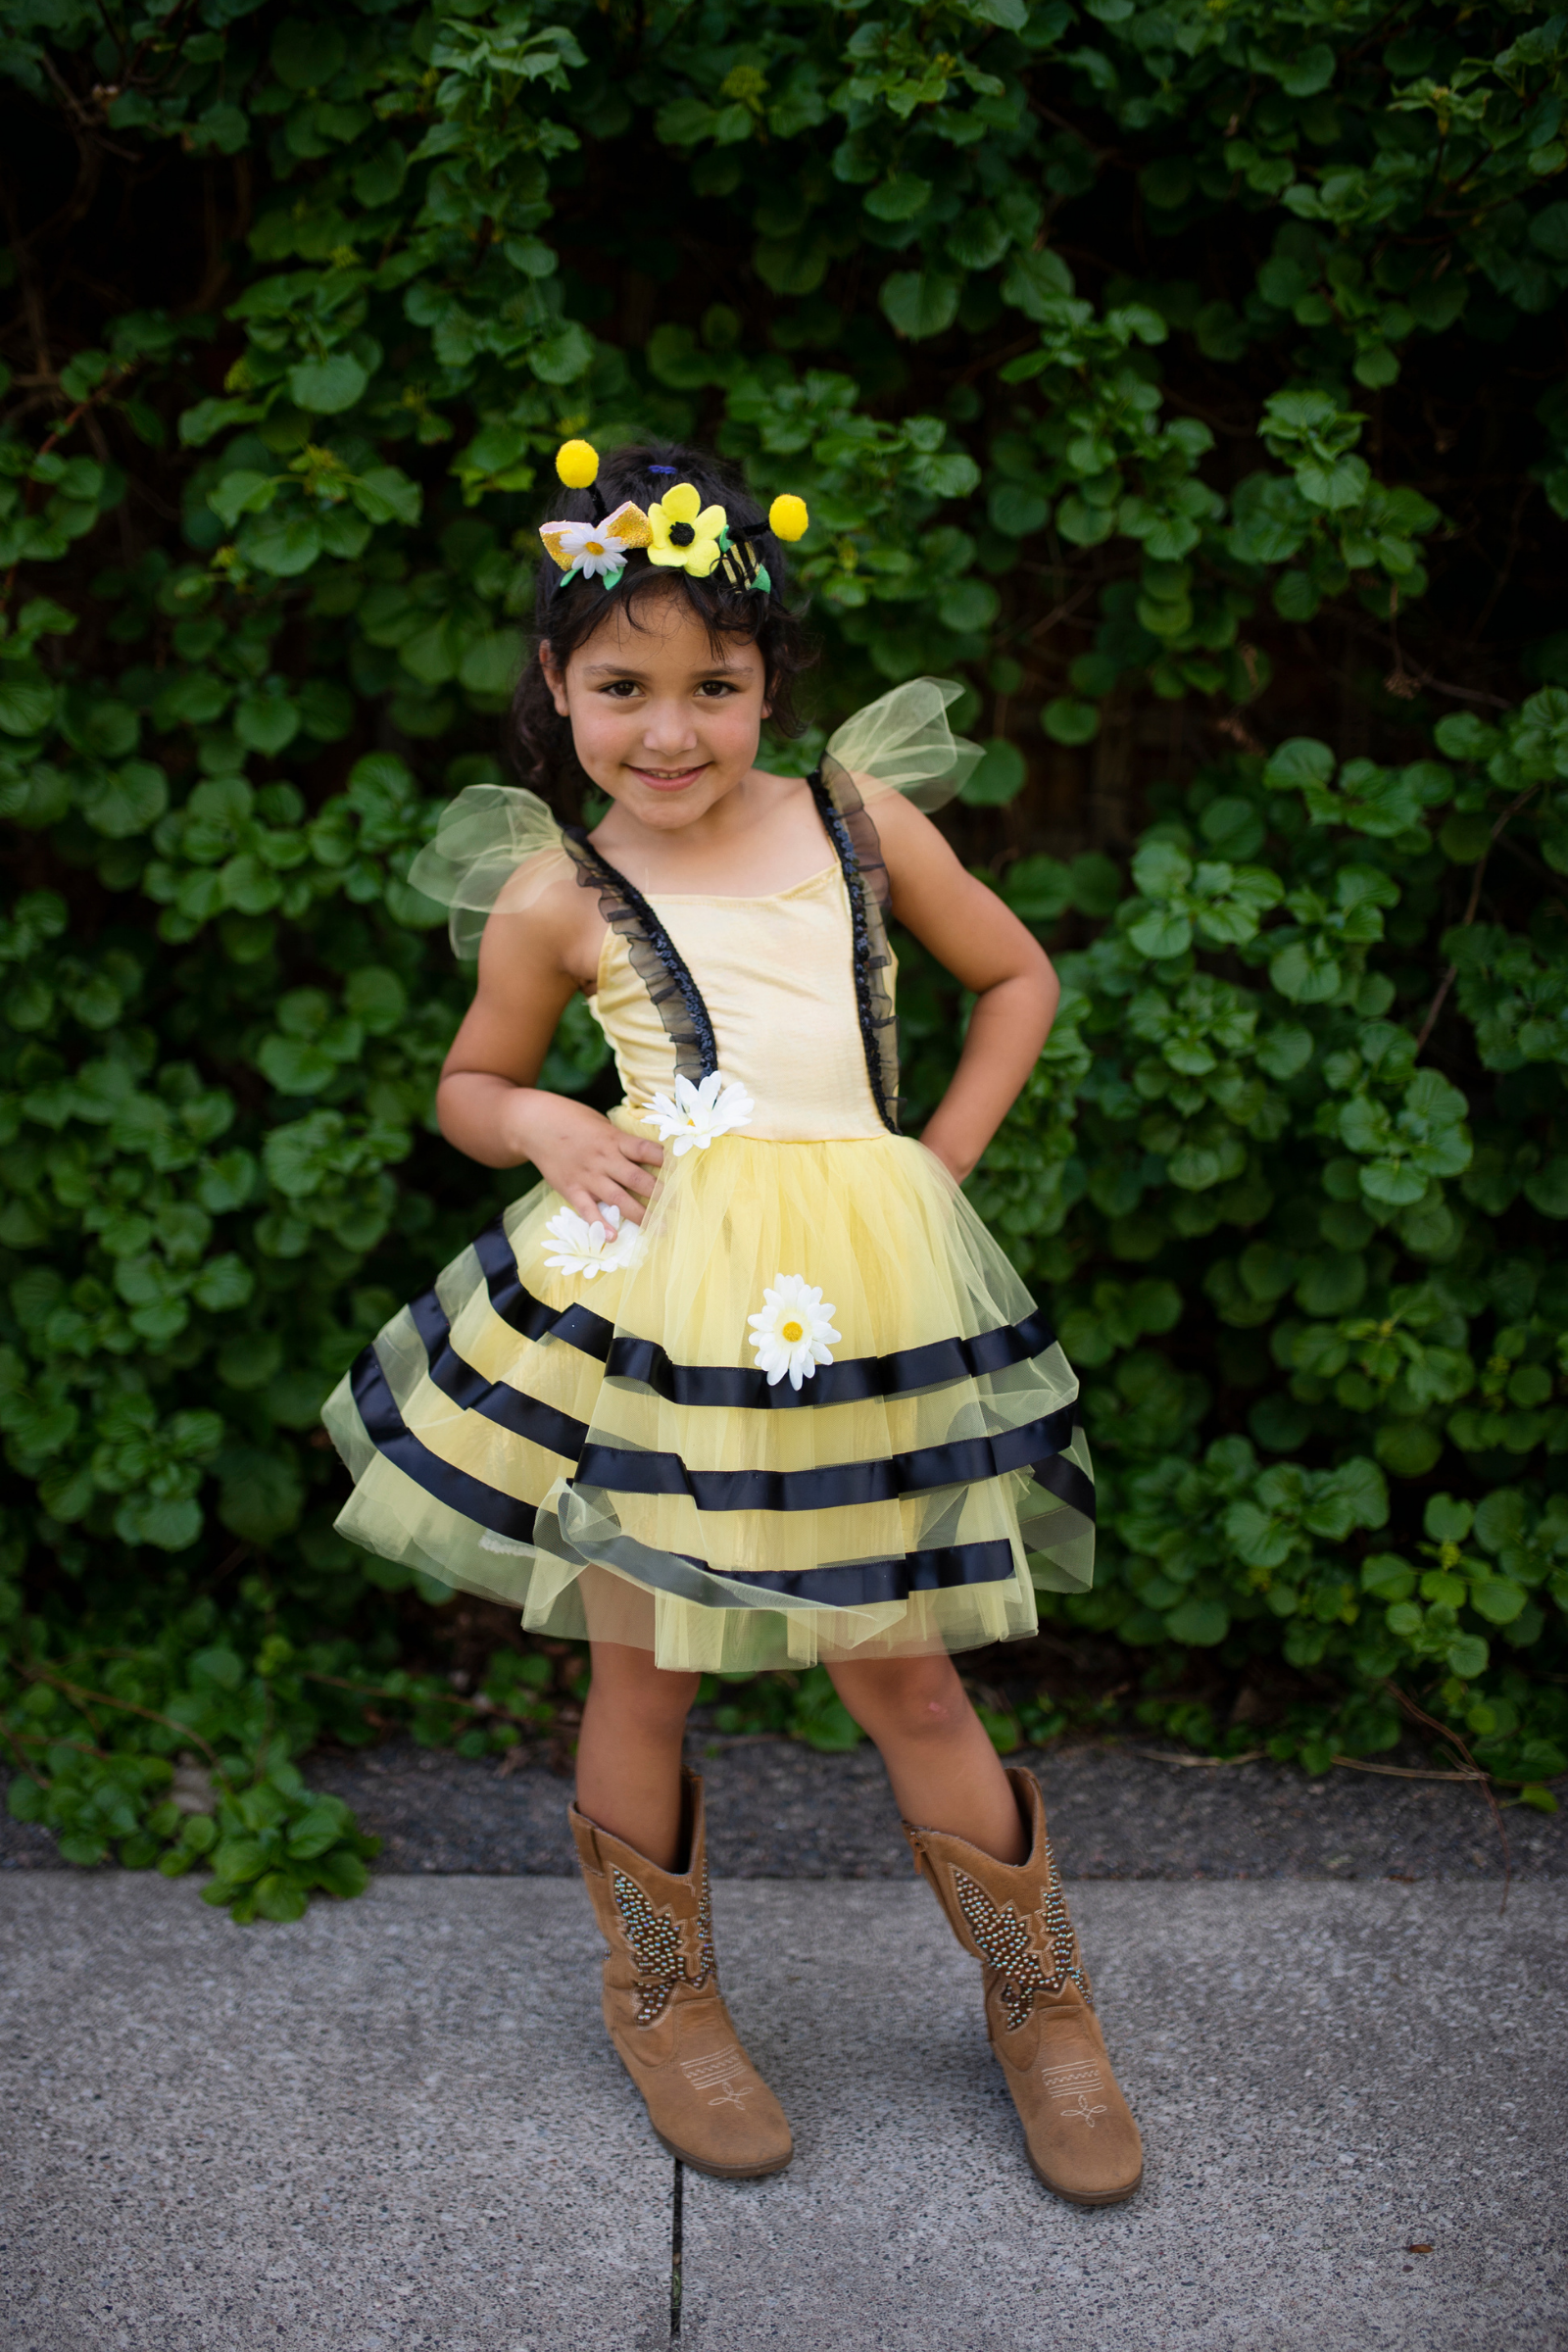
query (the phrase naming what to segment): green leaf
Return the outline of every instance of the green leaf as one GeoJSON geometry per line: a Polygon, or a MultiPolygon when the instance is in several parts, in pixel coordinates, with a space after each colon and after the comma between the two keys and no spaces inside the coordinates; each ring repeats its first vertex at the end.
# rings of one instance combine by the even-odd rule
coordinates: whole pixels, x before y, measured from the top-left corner
{"type": "Polygon", "coordinates": [[[1485,1640],[1474,1636],[1460,1635],[1448,1643],[1446,1654],[1450,1670],[1462,1679],[1473,1680],[1485,1672],[1490,1656],[1489,1645],[1485,1640]]]}
{"type": "Polygon", "coordinates": [[[337,414],[352,408],[362,398],[369,382],[368,370],[348,353],[335,352],[318,359],[299,363],[289,369],[287,380],[290,396],[306,414],[337,414]]]}
{"type": "Polygon", "coordinates": [[[113,840],[128,839],[147,831],[163,814],[169,804],[168,780],[163,767],[134,760],[95,780],[82,795],[82,812],[94,830],[113,840]]]}
{"type": "Polygon", "coordinates": [[[241,1539],[265,1546],[299,1524],[304,1495],[299,1474],[291,1460],[254,1448],[242,1448],[229,1457],[221,1486],[219,1515],[224,1526],[241,1539]]]}
{"type": "Polygon", "coordinates": [[[1298,50],[1287,62],[1275,66],[1273,70],[1283,88],[1290,96],[1299,98],[1311,96],[1328,87],[1334,78],[1336,62],[1334,50],[1326,43],[1318,42],[1298,50]]]}
{"type": "Polygon", "coordinates": [[[1230,1616],[1222,1603],[1215,1599],[1195,1597],[1185,1600],[1164,1617],[1164,1629],[1168,1639],[1189,1646],[1213,1647],[1224,1641],[1230,1629],[1230,1616]]]}
{"type": "Polygon", "coordinates": [[[257,1062],[271,1084],[284,1095],[306,1095],[318,1092],[336,1078],[338,1065],[335,1059],[313,1041],[285,1037],[271,1036],[263,1040],[257,1052],[257,1062]]]}
{"type": "Polygon", "coordinates": [[[896,272],[883,282],[879,296],[881,308],[898,334],[913,340],[926,339],[946,331],[956,316],[961,279],[936,270],[896,272]]]}
{"type": "Polygon", "coordinates": [[[262,571],[276,577],[295,577],[317,563],[322,551],[321,526],[315,516],[296,508],[275,507],[246,526],[241,543],[244,556],[262,571]]]}
{"type": "Polygon", "coordinates": [[[28,736],[40,733],[49,725],[55,714],[57,697],[54,689],[41,683],[31,683],[21,680],[0,680],[0,730],[13,736],[28,736]]]}
{"type": "Polygon", "coordinates": [[[1325,786],[1333,776],[1336,761],[1330,747],[1317,739],[1293,738],[1279,746],[1270,756],[1264,769],[1264,783],[1277,790],[1300,789],[1309,785],[1325,786]]]}
{"type": "Polygon", "coordinates": [[[716,109],[697,98],[680,98],[662,108],[655,122],[655,134],[662,144],[672,146],[690,146],[710,135],[716,117],[716,109]]]}
{"type": "Polygon", "coordinates": [[[1534,1207],[1553,1219],[1568,1218],[1568,1157],[1559,1156],[1552,1159],[1542,1169],[1526,1177],[1523,1188],[1526,1197],[1534,1207]]]}
{"type": "Polygon", "coordinates": [[[290,18],[282,21],[273,36],[270,53],[271,70],[286,87],[299,91],[316,90],[333,78],[342,68],[347,51],[343,33],[330,20],[290,18]]]}
{"type": "Polygon", "coordinates": [[[1499,1627],[1515,1622],[1528,1604],[1529,1594],[1524,1587],[1505,1576],[1474,1581],[1471,1591],[1471,1604],[1480,1615],[1499,1627]]]}
{"type": "Polygon", "coordinates": [[[270,1857],[268,1846],[260,1838],[242,1836],[231,1836],[221,1838],[212,1856],[215,1879],[226,1882],[230,1888],[259,1879],[267,1867],[270,1857]]]}
{"type": "Polygon", "coordinates": [[[363,1894],[369,1881],[364,1860],[348,1846],[339,1844],[310,1864],[313,1881],[325,1891],[342,1900],[363,1894]]]}
{"type": "Polygon", "coordinates": [[[1417,1572],[1406,1562],[1396,1554],[1375,1554],[1362,1561],[1361,1582],[1363,1591],[1375,1597],[1390,1601],[1404,1601],[1414,1592],[1417,1572]]]}
{"type": "Polygon", "coordinates": [[[41,1783],[24,1774],[13,1774],[7,1791],[7,1809],[13,1819],[26,1823],[38,1823],[45,1817],[45,1788],[41,1783]]]}
{"type": "Polygon", "coordinates": [[[270,757],[276,756],[292,742],[301,725],[301,712],[295,704],[281,696],[269,694],[252,694],[241,697],[233,711],[233,731],[246,747],[270,757]]]}
{"type": "Polygon", "coordinates": [[[226,473],[208,494],[208,504],[231,530],[243,514],[263,513],[272,505],[279,485],[274,476],[252,469],[240,468],[226,473]]]}
{"type": "Polygon", "coordinates": [[[1101,712],[1096,704],[1072,698],[1055,698],[1045,706],[1041,715],[1042,728],[1054,741],[1070,746],[1088,743],[1100,732],[1101,712]]]}
{"type": "Polygon", "coordinates": [[[895,172],[879,185],[871,189],[863,200],[866,212],[879,220],[898,222],[913,218],[927,207],[933,193],[933,183],[912,172],[895,172]]]}
{"type": "Polygon", "coordinates": [[[971,772],[960,789],[959,798],[968,805],[978,807],[1000,807],[1009,805],[1019,794],[1027,780],[1027,763],[1016,746],[1001,738],[992,738],[986,743],[980,762],[971,772]]]}
{"type": "Polygon", "coordinates": [[[465,652],[458,669],[459,682],[471,691],[487,697],[499,699],[510,695],[522,665],[524,651],[515,633],[504,631],[479,638],[465,652]]]}
{"type": "Polygon", "coordinates": [[[302,1917],[308,1905],[308,1889],[294,1874],[284,1871],[272,1871],[262,1876],[256,1885],[256,1907],[263,1917],[280,1924],[292,1923],[302,1917]]]}

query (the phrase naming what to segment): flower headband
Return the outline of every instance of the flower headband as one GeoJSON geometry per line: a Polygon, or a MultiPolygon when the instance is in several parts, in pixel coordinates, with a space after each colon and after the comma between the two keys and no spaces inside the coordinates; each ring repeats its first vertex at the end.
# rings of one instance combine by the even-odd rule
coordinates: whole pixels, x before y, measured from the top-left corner
{"type": "MultiPolygon", "coordinates": [[[[722,505],[703,507],[699,492],[690,483],[678,482],[646,510],[628,500],[595,521],[552,521],[539,526],[543,546],[561,570],[558,589],[576,576],[598,577],[607,593],[619,585],[629,553],[641,547],[654,566],[682,569],[693,578],[707,578],[717,568],[733,587],[766,593],[771,587],[770,575],[752,542],[734,540],[722,505]]],[[[563,444],[556,459],[558,476],[567,488],[588,489],[596,485],[599,455],[588,442],[575,438],[563,444]]],[[[806,502],[791,493],[773,500],[766,526],[779,541],[797,541],[808,525],[806,502]]],[[[657,466],[650,471],[673,474],[674,467],[657,466]]]]}

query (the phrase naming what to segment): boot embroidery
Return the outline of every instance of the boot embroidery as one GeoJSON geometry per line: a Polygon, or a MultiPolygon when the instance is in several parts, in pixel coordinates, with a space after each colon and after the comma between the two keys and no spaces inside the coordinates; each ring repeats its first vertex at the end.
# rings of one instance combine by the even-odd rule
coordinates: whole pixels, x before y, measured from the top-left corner
{"type": "Polygon", "coordinates": [[[1075,1939],[1054,1860],[1047,1843],[1048,1884],[1042,1890],[1041,1910],[1021,1916],[1009,1905],[999,1907],[981,1886],[956,1866],[952,1873],[960,1908],[982,1957],[1003,1979],[1002,1990],[1009,2032],[1022,2027],[1038,1999],[1057,1996],[1069,1979],[1075,1984],[1088,2006],[1094,2007],[1088,1982],[1076,1955],[1075,1939]],[[1051,1973],[1046,1972],[1040,1946],[1049,1941],[1051,1973]]]}
{"type": "Polygon", "coordinates": [[[662,2015],[677,1984],[684,1983],[697,1990],[717,1975],[712,1936],[710,1892],[706,1860],[702,1869],[696,1930],[697,1953],[695,1974],[689,1967],[682,1925],[677,1924],[668,1911],[657,1911],[635,1880],[617,1868],[612,1871],[612,1886],[623,1929],[638,1968],[640,2004],[636,2022],[640,2028],[652,2025],[662,2015]]]}
{"type": "Polygon", "coordinates": [[[707,2102],[711,2106],[730,2104],[743,2111],[747,2091],[737,2087],[737,2082],[745,2078],[746,2064],[737,2046],[732,2044],[694,2060],[682,2062],[682,2070],[695,2089],[702,2090],[722,2084],[721,2095],[707,2102]]]}
{"type": "Polygon", "coordinates": [[[1063,2120],[1083,2120],[1091,2130],[1095,2128],[1095,2118],[1108,2111],[1105,2105],[1093,2103],[1093,2094],[1102,2089],[1103,2085],[1097,2068],[1088,2061],[1042,2070],[1042,2080],[1050,2098],[1069,2102],[1058,2107],[1058,2113],[1063,2120]]]}

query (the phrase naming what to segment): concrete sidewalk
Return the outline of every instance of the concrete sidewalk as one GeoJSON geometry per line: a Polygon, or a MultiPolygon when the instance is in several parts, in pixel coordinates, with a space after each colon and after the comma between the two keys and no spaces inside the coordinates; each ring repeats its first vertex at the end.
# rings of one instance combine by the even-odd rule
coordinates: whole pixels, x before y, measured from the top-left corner
{"type": "Polygon", "coordinates": [[[1065,2340],[1115,2352],[1559,2352],[1566,2341],[1562,2022],[1568,1979],[1568,1903],[1552,1886],[1517,1886],[1500,1921],[1494,1886],[1092,1883],[1072,1888],[1112,2046],[1149,2143],[1147,2185],[1130,2206],[1085,2215],[1037,2189],[984,2039],[974,1976],[919,1885],[741,1882],[715,1890],[719,1947],[738,2020],[795,2122],[799,2154],[788,2175],[755,2185],[673,2178],[601,2034],[595,1993],[596,1939],[578,1887],[562,1880],[380,1879],[362,1902],[317,1907],[296,1928],[236,1930],[185,1882],[52,1875],[0,1882],[0,2087],[8,2119],[0,2194],[0,2345],[27,2352],[664,2352],[678,2209],[681,2352],[1052,2352],[1065,2340]]]}

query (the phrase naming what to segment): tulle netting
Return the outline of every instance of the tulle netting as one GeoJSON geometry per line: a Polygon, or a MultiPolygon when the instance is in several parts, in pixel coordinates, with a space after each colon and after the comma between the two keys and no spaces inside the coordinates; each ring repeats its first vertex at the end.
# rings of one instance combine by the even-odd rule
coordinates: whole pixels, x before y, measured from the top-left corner
{"type": "Polygon", "coordinates": [[[390,1324],[329,1402],[326,1421],[358,1483],[338,1527],[354,1543],[517,1608],[531,1630],[639,1643],[665,1666],[739,1671],[972,1647],[1034,1630],[1033,1588],[1084,1590],[1092,1576],[1092,1473],[1075,1410],[1077,1380],[1007,1261],[934,1157],[906,1138],[805,1145],[750,1144],[737,1135],[667,1165],[632,1267],[585,1283],[547,1270],[544,1226],[559,1200],[544,1187],[529,1195],[390,1324]],[[747,1322],[777,1270],[802,1271],[832,1305],[841,1343],[803,1390],[767,1387],[755,1367],[747,1322]]]}

